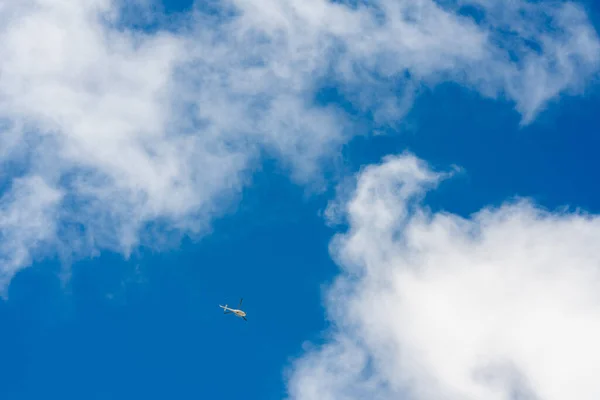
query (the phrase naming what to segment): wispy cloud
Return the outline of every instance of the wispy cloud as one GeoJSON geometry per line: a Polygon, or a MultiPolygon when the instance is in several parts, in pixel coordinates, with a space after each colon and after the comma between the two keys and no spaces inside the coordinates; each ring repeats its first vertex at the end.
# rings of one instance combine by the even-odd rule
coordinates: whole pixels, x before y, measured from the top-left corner
{"type": "Polygon", "coordinates": [[[296,361],[289,383],[291,398],[296,400],[329,399],[503,399],[539,399],[556,400],[571,397],[590,400],[600,396],[600,387],[594,373],[600,364],[600,352],[594,350],[600,331],[600,298],[597,288],[600,281],[600,259],[596,243],[600,234],[600,217],[573,213],[556,213],[543,210],[524,200],[508,203],[496,209],[484,209],[467,219],[448,213],[431,213],[421,202],[422,197],[448,175],[433,171],[422,161],[410,154],[402,154],[366,168],[358,176],[355,191],[335,207],[348,221],[348,232],[335,237],[330,250],[343,270],[327,295],[327,310],[332,322],[331,332],[323,345],[308,352],[296,361]]]}
{"type": "Polygon", "coordinates": [[[44,246],[46,241],[56,234],[56,222],[58,218],[58,208],[62,195],[59,191],[50,187],[39,176],[30,176],[26,178],[18,178],[13,181],[11,189],[0,201],[0,261],[2,265],[0,272],[0,287],[4,289],[15,271],[32,261],[32,252],[39,251],[46,252],[50,250],[44,246]]]}
{"type": "Polygon", "coordinates": [[[580,89],[598,70],[598,39],[583,10],[573,4],[551,5],[544,3],[512,2],[511,8],[492,1],[452,2],[382,0],[353,6],[321,0],[233,0],[219,4],[220,13],[207,14],[199,8],[182,19],[176,30],[139,31],[123,25],[119,12],[123,3],[109,0],[70,1],[56,0],[30,0],[0,4],[0,81],[1,159],[7,185],[16,177],[39,179],[50,190],[63,194],[54,202],[21,201],[18,190],[7,189],[3,202],[15,205],[3,208],[1,218],[9,221],[14,210],[53,219],[54,233],[40,236],[27,229],[11,236],[21,244],[2,247],[3,259],[21,260],[1,269],[7,278],[31,259],[16,257],[11,249],[30,247],[35,241],[67,249],[75,231],[82,235],[76,250],[84,256],[95,247],[128,252],[140,243],[142,229],[150,224],[185,234],[204,233],[214,216],[226,211],[264,153],[279,158],[297,182],[317,185],[321,169],[355,133],[341,110],[316,104],[314,97],[321,85],[334,83],[353,104],[374,114],[378,123],[394,123],[410,106],[417,87],[452,80],[489,96],[503,96],[514,103],[527,123],[550,101],[561,93],[580,89]],[[478,20],[465,16],[468,5],[478,20]],[[60,212],[48,212],[45,207],[59,208],[60,212]]]}

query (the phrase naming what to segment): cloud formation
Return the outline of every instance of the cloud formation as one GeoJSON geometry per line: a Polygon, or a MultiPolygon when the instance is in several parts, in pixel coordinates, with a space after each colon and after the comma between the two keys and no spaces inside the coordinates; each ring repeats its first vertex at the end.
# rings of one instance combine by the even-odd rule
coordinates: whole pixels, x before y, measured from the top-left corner
{"type": "Polygon", "coordinates": [[[467,218],[443,212],[432,213],[423,203],[423,197],[450,174],[432,171],[424,162],[409,154],[402,154],[365,168],[358,177],[355,191],[335,206],[348,219],[348,231],[332,240],[331,252],[343,270],[327,295],[327,310],[333,326],[323,346],[311,349],[294,364],[289,384],[291,399],[298,400],[404,399],[411,400],[455,399],[526,400],[593,399],[600,397],[600,386],[595,373],[600,365],[597,341],[600,336],[600,255],[596,248],[600,235],[600,216],[577,213],[550,212],[523,200],[507,203],[498,208],[486,208],[467,218]]]}
{"type": "MultiPolygon", "coordinates": [[[[128,253],[141,243],[154,245],[168,233],[201,234],[208,229],[211,219],[227,210],[264,155],[277,158],[298,182],[319,186],[320,171],[356,133],[342,110],[314,101],[320,87],[333,84],[359,109],[373,114],[377,123],[393,123],[409,109],[418,87],[451,80],[489,96],[509,99],[528,123],[548,102],[562,93],[579,91],[598,71],[600,42],[583,9],[572,3],[559,4],[512,2],[509,8],[499,6],[506,2],[477,0],[452,2],[379,0],[368,5],[327,2],[323,0],[225,0],[209,13],[200,6],[182,18],[177,29],[133,30],[123,19],[124,2],[113,0],[27,0],[0,4],[0,158],[4,190],[0,220],[16,221],[13,212],[40,217],[34,224],[46,227],[41,233],[18,224],[1,228],[5,243],[0,249],[2,259],[13,260],[0,267],[5,281],[28,263],[38,247],[57,247],[84,256],[98,248],[128,253]],[[34,191],[61,193],[51,201],[29,194],[34,191]],[[17,178],[29,183],[31,191],[19,189],[17,178]]],[[[150,3],[139,1],[142,10],[150,3]]]]}

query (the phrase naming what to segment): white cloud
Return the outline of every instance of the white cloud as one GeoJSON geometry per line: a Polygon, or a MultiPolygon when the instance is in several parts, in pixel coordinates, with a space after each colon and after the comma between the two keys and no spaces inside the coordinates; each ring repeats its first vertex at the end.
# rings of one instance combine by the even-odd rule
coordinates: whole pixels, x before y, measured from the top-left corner
{"type": "Polygon", "coordinates": [[[577,213],[560,213],[543,210],[524,200],[508,203],[496,209],[484,209],[467,219],[444,212],[433,213],[422,204],[422,197],[448,174],[435,173],[413,155],[404,154],[364,169],[359,175],[355,191],[335,207],[348,219],[348,232],[337,236],[330,247],[343,271],[327,294],[327,307],[332,323],[330,335],[322,346],[309,351],[295,362],[289,383],[291,398],[296,400],[357,399],[486,399],[493,400],[532,399],[557,400],[571,398],[590,400],[600,397],[600,384],[596,376],[600,363],[597,341],[600,336],[600,255],[596,249],[600,236],[600,216],[577,213]]]}
{"type": "MultiPolygon", "coordinates": [[[[95,247],[128,252],[144,240],[140,234],[148,223],[158,226],[152,239],[162,238],[160,226],[179,233],[205,233],[213,217],[227,211],[264,152],[281,160],[297,181],[320,187],[320,170],[355,133],[342,112],[314,104],[315,93],[324,81],[333,80],[355,104],[372,110],[381,123],[393,122],[409,108],[418,85],[453,80],[493,97],[505,93],[528,122],[551,99],[588,81],[598,68],[598,39],[584,12],[574,5],[550,6],[543,3],[525,6],[540,22],[520,19],[517,4],[512,9],[498,8],[499,2],[476,1],[488,13],[480,25],[430,0],[410,1],[383,0],[368,6],[355,7],[318,0],[233,0],[221,4],[233,12],[224,16],[210,16],[197,11],[188,15],[177,31],[140,32],[124,27],[118,13],[123,3],[110,0],[29,0],[0,3],[0,157],[8,184],[13,170],[23,177],[39,177],[51,189],[63,193],[55,214],[56,235],[42,239],[67,248],[75,232],[84,232],[76,249],[84,256],[95,247]],[[528,50],[522,43],[525,38],[541,43],[541,51],[528,50]],[[511,38],[498,34],[498,28],[515,30],[511,38]],[[546,31],[548,18],[553,23],[552,35],[546,31]],[[509,51],[519,53],[517,59],[508,58],[509,51]]],[[[44,205],[15,200],[15,204],[36,209],[44,205]]],[[[141,11],[148,1],[139,0],[141,11]]],[[[5,252],[2,257],[19,259],[5,252]]],[[[8,191],[7,199],[19,193],[8,191]]]]}
{"type": "Polygon", "coordinates": [[[6,286],[16,271],[31,261],[33,251],[47,250],[45,243],[55,235],[56,228],[55,224],[57,209],[61,199],[61,193],[45,184],[41,178],[36,176],[14,179],[10,193],[3,197],[0,203],[0,261],[2,265],[0,272],[0,291],[5,295],[6,286]]]}

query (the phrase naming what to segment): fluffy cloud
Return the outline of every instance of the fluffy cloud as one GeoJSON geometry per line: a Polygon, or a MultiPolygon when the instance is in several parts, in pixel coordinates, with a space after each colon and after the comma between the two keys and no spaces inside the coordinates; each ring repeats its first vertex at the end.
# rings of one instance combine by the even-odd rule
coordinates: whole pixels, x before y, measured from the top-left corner
{"type": "Polygon", "coordinates": [[[354,193],[339,202],[334,210],[347,216],[349,230],[332,240],[331,251],[343,270],[328,294],[327,307],[332,323],[330,335],[322,346],[309,351],[295,363],[289,384],[291,398],[299,400],[325,399],[487,399],[492,400],[531,399],[557,400],[566,398],[595,399],[600,396],[600,384],[595,376],[600,364],[597,341],[600,336],[600,253],[596,250],[600,232],[600,217],[574,213],[549,212],[523,200],[480,211],[467,219],[444,212],[433,213],[423,205],[423,196],[449,174],[435,172],[411,154],[404,154],[367,168],[360,173],[354,193]]]}
{"type": "MultiPolygon", "coordinates": [[[[234,0],[221,2],[216,11],[209,13],[199,7],[184,17],[177,29],[135,30],[127,24],[121,12],[125,3],[114,0],[23,0],[0,4],[0,155],[6,188],[0,219],[14,221],[13,212],[40,216],[39,224],[56,227],[41,235],[26,227],[3,228],[2,234],[20,243],[0,248],[1,258],[14,260],[0,268],[7,278],[32,259],[17,255],[15,248],[35,252],[39,242],[67,250],[73,242],[78,254],[85,255],[95,248],[128,252],[142,242],[152,244],[169,232],[200,234],[207,230],[212,218],[228,210],[264,154],[278,158],[296,181],[320,187],[320,171],[342,145],[356,133],[341,110],[318,104],[314,96],[323,85],[336,84],[342,94],[364,111],[373,113],[378,124],[392,122],[408,110],[417,87],[448,80],[457,82],[488,96],[509,98],[527,123],[559,93],[577,91],[598,71],[598,37],[582,9],[573,4],[553,5],[513,1],[508,9],[495,1],[450,2],[381,0],[368,5],[337,3],[320,0],[234,0]],[[17,178],[38,181],[61,197],[53,201],[19,199],[23,192],[10,182],[17,178]]],[[[142,11],[151,1],[135,1],[142,11]]]]}

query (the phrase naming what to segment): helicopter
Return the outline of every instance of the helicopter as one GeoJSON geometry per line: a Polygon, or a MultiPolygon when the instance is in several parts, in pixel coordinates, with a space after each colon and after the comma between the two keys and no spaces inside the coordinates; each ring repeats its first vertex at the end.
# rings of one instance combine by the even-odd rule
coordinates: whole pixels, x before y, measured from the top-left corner
{"type": "Polygon", "coordinates": [[[224,306],[220,305],[218,306],[224,309],[224,314],[227,314],[232,313],[241,318],[247,321],[245,312],[241,310],[242,302],[243,302],[243,298],[241,298],[239,304],[238,309],[233,309],[228,307],[227,304],[224,306]]]}

